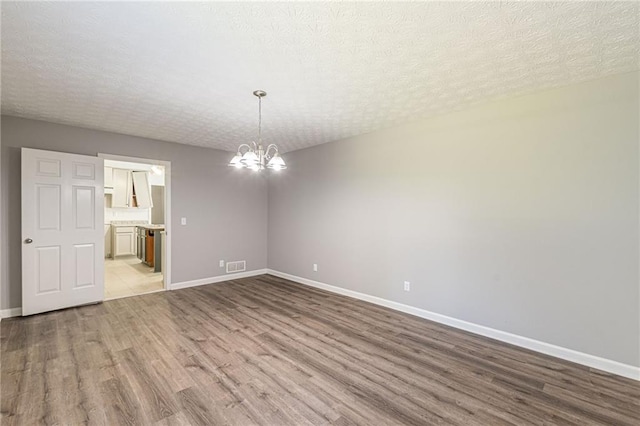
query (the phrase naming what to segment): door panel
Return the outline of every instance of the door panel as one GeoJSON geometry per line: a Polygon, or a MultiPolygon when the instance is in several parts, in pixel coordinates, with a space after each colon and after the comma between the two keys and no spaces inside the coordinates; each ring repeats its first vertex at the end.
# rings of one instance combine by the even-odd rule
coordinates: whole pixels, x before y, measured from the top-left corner
{"type": "Polygon", "coordinates": [[[61,216],[61,193],[59,185],[37,185],[37,206],[38,224],[39,230],[60,230],[61,216]]]}
{"type": "Polygon", "coordinates": [[[22,148],[22,283],[23,315],[27,315],[100,301],[104,298],[104,233],[103,222],[104,216],[103,159],[94,157],[22,148]]]}
{"type": "Polygon", "coordinates": [[[95,165],[90,163],[85,163],[73,162],[73,179],[80,179],[95,180],[95,165]]]}
{"type": "Polygon", "coordinates": [[[50,246],[48,247],[37,247],[37,263],[36,267],[37,271],[36,277],[37,281],[37,295],[54,292],[59,292],[61,289],[61,246],[50,246]]]}
{"type": "Polygon", "coordinates": [[[81,244],[74,246],[75,254],[75,263],[74,267],[75,273],[75,279],[74,288],[86,287],[95,285],[95,246],[94,244],[81,244]]]}
{"type": "Polygon", "coordinates": [[[94,229],[96,225],[95,216],[95,207],[96,203],[95,194],[95,187],[85,187],[73,186],[73,210],[75,218],[75,229],[94,229]]]}
{"type": "Polygon", "coordinates": [[[37,170],[36,174],[39,176],[57,177],[61,177],[61,164],[60,160],[51,159],[47,159],[37,158],[37,170]]]}

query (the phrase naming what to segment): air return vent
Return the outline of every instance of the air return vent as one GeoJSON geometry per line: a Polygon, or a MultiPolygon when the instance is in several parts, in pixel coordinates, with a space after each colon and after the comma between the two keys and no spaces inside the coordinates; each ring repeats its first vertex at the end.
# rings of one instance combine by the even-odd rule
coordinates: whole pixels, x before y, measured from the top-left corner
{"type": "Polygon", "coordinates": [[[246,261],[242,260],[243,261],[239,261],[227,262],[226,267],[226,273],[230,273],[241,272],[246,270],[246,261]]]}

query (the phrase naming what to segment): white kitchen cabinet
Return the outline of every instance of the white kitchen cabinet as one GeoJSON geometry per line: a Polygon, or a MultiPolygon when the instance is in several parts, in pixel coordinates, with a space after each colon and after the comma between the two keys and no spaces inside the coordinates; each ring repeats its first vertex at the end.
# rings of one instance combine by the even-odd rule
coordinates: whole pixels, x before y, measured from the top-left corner
{"type": "Polygon", "coordinates": [[[105,258],[109,258],[112,257],[112,240],[111,225],[105,223],[104,227],[105,249],[105,258]]]}
{"type": "Polygon", "coordinates": [[[136,255],[136,248],[135,227],[123,226],[114,227],[115,231],[113,233],[114,257],[120,256],[131,255],[136,255]]]}
{"type": "Polygon", "coordinates": [[[114,168],[112,171],[113,185],[113,189],[111,197],[111,208],[149,208],[153,207],[151,193],[151,189],[148,172],[142,171],[134,171],[114,168]]]}
{"type": "Polygon", "coordinates": [[[153,207],[151,195],[151,187],[149,181],[149,176],[148,172],[142,171],[133,171],[132,174],[134,196],[135,198],[135,206],[139,208],[149,208],[153,207]]]}
{"type": "Polygon", "coordinates": [[[111,202],[111,208],[129,208],[134,207],[133,202],[133,192],[132,173],[128,170],[114,168],[112,174],[113,182],[113,192],[111,202]]]}
{"type": "Polygon", "coordinates": [[[111,167],[105,166],[104,171],[104,187],[107,188],[113,188],[113,168],[111,167]]]}

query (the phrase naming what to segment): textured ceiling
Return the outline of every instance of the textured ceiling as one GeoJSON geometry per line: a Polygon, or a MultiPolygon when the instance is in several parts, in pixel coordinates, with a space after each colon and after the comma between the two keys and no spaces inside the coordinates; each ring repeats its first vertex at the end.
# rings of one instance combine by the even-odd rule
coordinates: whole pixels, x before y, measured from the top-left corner
{"type": "Polygon", "coordinates": [[[2,113],[189,144],[232,150],[239,144],[255,137],[258,107],[251,91],[262,88],[270,93],[263,103],[264,141],[278,144],[285,152],[455,110],[480,102],[556,87],[640,68],[639,6],[638,2],[543,2],[315,3],[103,3],[2,3],[2,113]]]}

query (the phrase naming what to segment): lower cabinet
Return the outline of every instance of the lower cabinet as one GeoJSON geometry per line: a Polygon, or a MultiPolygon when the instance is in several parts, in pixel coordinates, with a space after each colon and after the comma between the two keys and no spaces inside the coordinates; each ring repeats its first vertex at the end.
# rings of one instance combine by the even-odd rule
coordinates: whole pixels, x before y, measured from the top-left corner
{"type": "Polygon", "coordinates": [[[112,256],[112,238],[111,225],[107,224],[104,225],[105,249],[104,252],[105,258],[111,258],[112,256]]]}
{"type": "Polygon", "coordinates": [[[114,257],[128,255],[136,255],[136,243],[135,232],[134,227],[114,227],[115,230],[114,233],[113,247],[114,257]]]}
{"type": "Polygon", "coordinates": [[[140,260],[144,261],[145,257],[145,229],[141,227],[137,227],[135,235],[136,235],[137,251],[137,256],[140,260]]]}

